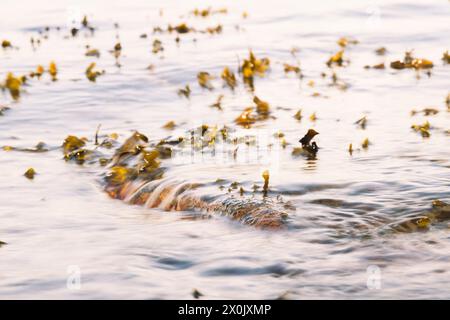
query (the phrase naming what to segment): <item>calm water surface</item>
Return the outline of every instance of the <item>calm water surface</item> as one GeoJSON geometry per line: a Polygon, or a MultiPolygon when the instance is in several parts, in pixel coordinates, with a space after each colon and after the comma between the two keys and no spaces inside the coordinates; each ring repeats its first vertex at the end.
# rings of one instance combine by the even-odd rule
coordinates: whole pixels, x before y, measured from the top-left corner
{"type": "MultiPolygon", "coordinates": [[[[384,225],[429,209],[433,199],[450,200],[450,115],[444,101],[449,91],[450,67],[441,61],[443,52],[450,49],[449,1],[222,1],[57,1],[2,1],[0,5],[0,40],[7,39],[19,48],[0,50],[0,81],[10,71],[22,75],[54,60],[59,68],[58,81],[52,82],[47,75],[30,81],[19,101],[12,101],[8,92],[0,93],[0,103],[11,107],[0,119],[0,145],[31,147],[42,141],[52,148],[48,153],[0,152],[0,240],[9,243],[0,248],[0,298],[98,298],[191,299],[194,287],[208,298],[353,298],[450,298],[450,230],[448,221],[432,225],[428,232],[378,234],[384,225]],[[97,181],[102,169],[64,162],[59,147],[68,134],[92,138],[99,123],[102,133],[118,133],[121,141],[136,129],[155,140],[179,134],[202,123],[233,126],[233,121],[252,101],[252,94],[240,83],[235,92],[223,87],[219,76],[213,81],[213,92],[200,88],[195,77],[200,70],[218,76],[226,65],[235,69],[251,48],[257,56],[271,58],[271,71],[263,78],[255,78],[255,94],[271,104],[275,118],[259,124],[256,128],[265,132],[283,131],[289,145],[265,161],[247,162],[184,161],[173,163],[167,175],[190,181],[211,182],[219,178],[239,182],[247,189],[262,182],[261,171],[270,169],[270,189],[297,208],[290,216],[290,228],[283,231],[262,231],[219,217],[191,220],[182,212],[167,212],[128,205],[108,198],[97,181]],[[363,66],[403,59],[404,51],[414,49],[414,55],[432,60],[435,64],[430,76],[410,70],[366,70],[363,66]],[[351,64],[336,70],[338,77],[350,86],[344,92],[330,85],[330,71],[324,62],[339,49],[336,41],[343,36],[356,38],[360,44],[348,46],[345,53],[351,64]],[[153,27],[184,22],[199,29],[223,24],[222,35],[191,33],[180,35],[180,44],[175,43],[176,34],[152,34],[153,27]],[[292,147],[310,127],[321,133],[315,138],[321,148],[315,160],[291,156],[292,147]],[[68,19],[86,13],[96,33],[81,31],[76,38],[69,37],[68,19]],[[297,63],[289,51],[297,46],[304,79],[283,73],[283,63],[297,63]],[[188,14],[196,7],[228,8],[228,13],[202,18],[188,14]],[[88,81],[83,72],[92,61],[107,72],[94,83],[88,81]],[[81,289],[70,289],[65,285],[73,265],[81,270],[81,289]],[[431,137],[426,139],[410,129],[412,124],[431,122],[431,137]],[[47,38],[34,51],[29,41],[48,26],[47,38]],[[119,39],[123,48],[119,67],[109,51],[119,39]],[[433,107],[441,111],[434,116],[410,115],[411,110],[433,107]],[[381,288],[371,290],[370,269],[378,268],[381,288]],[[367,150],[356,150],[351,157],[347,151],[350,142],[357,149],[367,136],[371,143],[367,150]],[[188,83],[192,90],[190,101],[177,95],[176,91],[188,83]],[[85,57],[86,44],[101,51],[101,58],[85,57]],[[164,53],[152,54],[152,43],[155,38],[162,40],[164,53]],[[34,167],[38,173],[32,182],[22,176],[27,167],[34,167]],[[179,124],[173,133],[161,128],[171,119],[179,124]],[[223,93],[223,111],[209,107],[223,93]],[[364,115],[368,120],[365,131],[353,123],[364,115]],[[320,199],[342,200],[339,206],[324,205],[320,199]],[[383,45],[389,52],[378,57],[374,51],[383,45]],[[304,116],[300,122],[292,117],[300,107],[304,116]],[[318,119],[313,123],[308,117],[315,112],[318,119]]],[[[226,193],[217,187],[211,193],[226,193]]]]}

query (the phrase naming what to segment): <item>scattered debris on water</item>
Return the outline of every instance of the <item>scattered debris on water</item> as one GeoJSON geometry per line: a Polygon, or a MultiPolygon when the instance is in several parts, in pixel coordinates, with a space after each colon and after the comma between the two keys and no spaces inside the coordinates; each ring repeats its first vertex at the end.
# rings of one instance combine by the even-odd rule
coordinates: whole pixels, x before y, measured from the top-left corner
{"type": "Polygon", "coordinates": [[[24,174],[25,177],[31,180],[35,178],[34,177],[36,173],[36,172],[33,168],[29,168],[29,170],[28,168],[24,174]]]}
{"type": "Polygon", "coordinates": [[[190,98],[191,90],[189,85],[186,85],[185,87],[178,90],[177,93],[179,96],[183,96],[188,99],[190,98]]]}
{"type": "Polygon", "coordinates": [[[361,145],[363,149],[368,149],[370,142],[368,138],[365,138],[362,143],[361,145]]]}
{"type": "Polygon", "coordinates": [[[403,61],[398,60],[396,61],[391,62],[390,66],[394,69],[401,70],[406,68],[417,69],[415,70],[422,69],[429,69],[434,67],[433,62],[429,60],[425,59],[414,58],[412,54],[412,51],[406,51],[405,54],[403,61]]]}

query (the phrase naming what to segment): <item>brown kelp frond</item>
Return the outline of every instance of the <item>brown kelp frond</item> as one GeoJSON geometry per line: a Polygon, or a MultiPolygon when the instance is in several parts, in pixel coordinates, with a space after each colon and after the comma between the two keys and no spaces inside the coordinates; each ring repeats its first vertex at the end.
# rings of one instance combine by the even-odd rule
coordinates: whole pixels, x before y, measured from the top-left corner
{"type": "Polygon", "coordinates": [[[237,81],[234,73],[227,67],[225,67],[222,72],[221,77],[227,85],[229,87],[233,90],[237,85],[237,81]]]}
{"type": "Polygon", "coordinates": [[[398,60],[396,61],[391,62],[390,66],[394,69],[401,70],[407,68],[419,70],[417,69],[429,69],[434,67],[433,62],[429,60],[421,58],[416,58],[412,56],[413,52],[408,50],[405,54],[403,61],[398,60]]]}
{"type": "Polygon", "coordinates": [[[211,83],[211,80],[214,78],[207,72],[200,72],[197,74],[197,78],[199,85],[203,88],[207,88],[205,89],[211,90],[214,88],[211,83]]]}
{"type": "Polygon", "coordinates": [[[96,82],[97,77],[103,74],[104,74],[105,71],[104,70],[98,71],[100,70],[95,70],[96,65],[95,61],[88,66],[88,67],[85,72],[87,79],[92,82],[96,82]]]}
{"type": "Polygon", "coordinates": [[[429,138],[431,135],[429,131],[430,129],[430,124],[427,120],[426,122],[420,125],[414,124],[411,127],[414,131],[419,133],[425,138],[429,138]]]}
{"type": "Polygon", "coordinates": [[[260,121],[268,119],[270,114],[270,106],[267,102],[262,100],[255,96],[253,100],[255,107],[248,107],[235,119],[235,123],[244,127],[248,128],[257,121],[260,121]]]}
{"type": "Polygon", "coordinates": [[[263,77],[267,71],[270,67],[270,61],[268,58],[264,58],[260,59],[256,57],[252,51],[250,50],[248,59],[245,59],[240,67],[239,71],[242,75],[244,83],[248,85],[252,90],[254,87],[254,76],[263,77]]]}

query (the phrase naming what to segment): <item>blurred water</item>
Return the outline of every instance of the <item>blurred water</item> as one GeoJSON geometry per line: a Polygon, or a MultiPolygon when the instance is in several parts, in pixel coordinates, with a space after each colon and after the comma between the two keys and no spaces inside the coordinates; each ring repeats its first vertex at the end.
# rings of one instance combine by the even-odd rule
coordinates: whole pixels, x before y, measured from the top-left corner
{"type": "Polygon", "coordinates": [[[323,1],[314,3],[303,1],[132,1],[13,1],[1,1],[0,40],[9,39],[18,49],[0,50],[0,80],[9,72],[25,74],[54,60],[59,68],[58,81],[31,79],[20,100],[14,103],[6,92],[0,94],[0,103],[11,107],[0,119],[0,145],[30,147],[41,141],[56,148],[69,133],[92,138],[100,122],[104,133],[117,132],[123,140],[136,128],[156,140],[172,134],[160,127],[172,119],[179,125],[174,135],[200,124],[231,125],[240,112],[251,103],[252,95],[241,83],[234,93],[214,79],[215,91],[202,90],[196,82],[196,74],[202,70],[218,76],[225,65],[235,68],[251,48],[257,56],[271,58],[271,70],[267,76],[255,80],[255,94],[271,104],[276,119],[263,122],[258,129],[283,132],[291,145],[277,154],[277,165],[202,162],[173,165],[170,174],[184,180],[213,181],[219,178],[240,182],[249,190],[254,183],[261,183],[261,171],[270,166],[272,191],[292,202],[297,209],[291,216],[292,229],[276,232],[261,231],[221,218],[188,221],[183,214],[131,206],[107,198],[97,181],[99,169],[65,163],[58,148],[45,153],[0,152],[0,240],[9,243],[0,248],[0,298],[190,298],[195,287],[207,298],[334,298],[449,298],[450,235],[447,221],[433,226],[428,232],[365,237],[387,223],[428,209],[432,199],[450,200],[450,151],[449,144],[450,114],[443,103],[449,91],[449,67],[440,60],[450,41],[448,20],[450,9],[449,1],[323,1]],[[324,62],[339,49],[336,42],[341,36],[355,37],[360,43],[345,50],[351,65],[337,70],[338,77],[351,85],[345,92],[329,86],[330,79],[320,77],[322,72],[330,73],[324,62]],[[434,61],[431,77],[421,72],[419,80],[413,70],[366,70],[363,66],[402,59],[404,51],[414,49],[414,54],[434,61]],[[183,22],[199,29],[223,24],[223,34],[213,35],[194,33],[180,35],[180,44],[175,44],[175,34],[152,34],[153,27],[183,22]],[[310,127],[320,132],[316,139],[321,148],[315,161],[290,156],[291,148],[310,127]],[[76,38],[68,37],[67,20],[74,11],[86,14],[96,30],[94,34],[82,31],[76,38]],[[289,50],[298,46],[304,80],[283,73],[283,63],[296,63],[289,50]],[[209,7],[227,7],[229,13],[203,18],[189,16],[190,10],[209,7]],[[66,288],[68,266],[78,266],[81,272],[81,289],[66,288]],[[367,268],[373,264],[381,271],[381,289],[369,290],[367,268]],[[107,73],[90,83],[83,73],[91,61],[107,73]],[[409,127],[427,120],[432,124],[431,137],[426,140],[409,127]],[[47,26],[51,27],[46,40],[33,51],[29,41],[47,26]],[[435,116],[410,115],[410,111],[432,106],[441,111],[435,116]],[[366,136],[371,140],[370,149],[347,154],[348,143],[357,148],[366,136]],[[110,51],[119,39],[123,46],[119,69],[110,51]],[[151,44],[156,37],[164,43],[163,57],[151,53],[151,44]],[[176,91],[188,83],[192,89],[191,100],[178,97],[176,91]],[[87,44],[101,51],[100,59],[84,56],[87,44]],[[33,181],[23,178],[23,172],[32,165],[38,173],[33,181]],[[223,111],[208,107],[223,93],[223,111]],[[365,131],[353,123],[364,115],[369,119],[365,131]],[[343,200],[337,207],[320,204],[320,199],[343,200]],[[384,45],[388,50],[386,56],[376,56],[374,50],[384,45]],[[304,117],[300,123],[291,116],[301,107],[304,117]],[[307,118],[316,111],[317,121],[313,123],[307,118]],[[146,69],[149,63],[155,66],[153,72],[146,69]],[[306,84],[312,79],[316,85],[312,88],[306,84]],[[312,97],[312,92],[322,93],[322,97],[312,97]]]}

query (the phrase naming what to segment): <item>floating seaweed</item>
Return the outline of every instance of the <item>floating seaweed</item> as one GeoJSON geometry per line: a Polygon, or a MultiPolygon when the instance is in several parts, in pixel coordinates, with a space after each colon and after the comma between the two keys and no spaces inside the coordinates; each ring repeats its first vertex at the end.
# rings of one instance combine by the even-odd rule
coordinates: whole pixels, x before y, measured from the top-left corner
{"type": "Polygon", "coordinates": [[[15,77],[10,71],[7,75],[4,85],[0,86],[9,90],[11,96],[14,100],[18,100],[20,97],[22,84],[26,81],[26,77],[22,76],[23,77],[15,77]]]}
{"type": "Polygon", "coordinates": [[[122,50],[122,46],[120,42],[117,42],[114,46],[112,50],[109,52],[112,54],[116,61],[116,66],[119,67],[121,66],[119,62],[119,57],[121,56],[122,50]]]}
{"type": "Polygon", "coordinates": [[[197,289],[193,289],[192,294],[192,296],[196,299],[198,299],[202,296],[204,295],[199,291],[197,289]]]}
{"type": "Polygon", "coordinates": [[[217,9],[213,10],[212,8],[203,9],[199,9],[195,8],[191,13],[195,16],[200,17],[207,17],[214,14],[225,14],[229,11],[225,8],[217,9]]]}
{"type": "Polygon", "coordinates": [[[0,105],[0,116],[3,116],[5,112],[6,111],[10,109],[10,108],[6,106],[0,105]]]}
{"type": "Polygon", "coordinates": [[[254,114],[254,108],[252,107],[247,107],[235,120],[236,124],[249,128],[251,125],[255,123],[257,119],[255,115],[254,114]]]}
{"type": "Polygon", "coordinates": [[[342,50],[341,50],[337,52],[337,53],[330,57],[326,64],[327,64],[328,67],[332,67],[334,65],[339,66],[343,66],[344,61],[343,58],[344,51],[342,50]]]}
{"type": "Polygon", "coordinates": [[[217,26],[213,27],[208,27],[203,31],[199,31],[203,33],[215,34],[219,34],[221,33],[223,29],[222,25],[218,24],[217,26]]]}
{"type": "MultiPolygon", "coordinates": [[[[82,20],[81,23],[81,28],[85,29],[89,30],[92,34],[94,33],[95,29],[89,22],[86,15],[84,15],[82,20]]],[[[80,29],[80,28],[72,27],[74,28],[71,28],[70,32],[72,36],[72,37],[76,37],[80,29]]]]}
{"type": "Polygon", "coordinates": [[[264,58],[260,59],[256,58],[251,49],[249,53],[249,58],[244,60],[239,70],[243,77],[244,82],[253,90],[253,80],[255,75],[263,77],[270,66],[270,61],[268,58],[264,58]]]}
{"type": "Polygon", "coordinates": [[[156,54],[159,52],[165,51],[164,50],[164,49],[162,45],[162,43],[159,39],[155,39],[153,42],[152,47],[152,51],[155,55],[156,54]]]}
{"type": "Polygon", "coordinates": [[[86,51],[85,56],[92,57],[100,58],[100,51],[97,49],[89,49],[89,46],[86,51]]]}
{"type": "Polygon", "coordinates": [[[329,84],[330,86],[338,88],[340,90],[344,91],[348,89],[349,85],[344,81],[339,78],[338,77],[336,73],[337,72],[333,72],[331,76],[331,78],[332,82],[329,84]]]}
{"type": "MultiPolygon", "coordinates": [[[[209,27],[202,30],[197,30],[193,27],[189,27],[186,23],[180,23],[180,24],[173,26],[170,23],[166,29],[158,26],[153,28],[153,33],[162,33],[166,32],[171,33],[175,32],[178,34],[184,34],[192,32],[215,34],[221,33],[223,28],[220,24],[214,27],[209,27]]],[[[175,41],[179,42],[179,38],[175,41]]]]}
{"type": "Polygon", "coordinates": [[[233,90],[237,85],[237,81],[234,73],[227,67],[226,66],[222,72],[221,77],[229,87],[233,90]]]}
{"type": "Polygon", "coordinates": [[[173,121],[168,121],[162,128],[170,130],[173,130],[176,126],[175,122],[173,121]]]}
{"type": "Polygon", "coordinates": [[[445,51],[443,54],[442,60],[443,60],[445,64],[450,64],[450,56],[449,51],[445,51]]]}
{"type": "Polygon", "coordinates": [[[38,153],[45,152],[49,151],[49,150],[44,142],[38,142],[35,147],[29,148],[30,147],[25,148],[10,146],[4,146],[1,148],[5,151],[18,151],[23,152],[38,153]]]}
{"type": "Polygon", "coordinates": [[[87,160],[89,160],[94,151],[86,149],[82,148],[84,149],[78,149],[68,153],[64,154],[64,158],[67,162],[68,161],[72,160],[81,165],[82,164],[87,160]]]}
{"type": "Polygon", "coordinates": [[[365,129],[367,124],[367,119],[365,115],[364,117],[363,117],[355,122],[355,124],[360,126],[360,128],[364,130],[365,129]]]}
{"type": "Polygon", "coordinates": [[[207,72],[200,72],[197,74],[197,78],[199,85],[203,88],[205,88],[211,90],[213,89],[213,87],[211,83],[211,81],[213,77],[207,72]]]}
{"type": "Polygon", "coordinates": [[[38,77],[36,78],[40,79],[40,77],[44,74],[45,70],[43,66],[42,65],[38,65],[36,69],[36,71],[32,72],[29,74],[31,78],[38,77]]]}
{"type": "Polygon", "coordinates": [[[421,125],[412,125],[411,127],[414,131],[418,132],[423,136],[421,137],[427,138],[431,135],[429,131],[430,129],[430,123],[427,121],[421,125]]]}
{"type": "Polygon", "coordinates": [[[256,105],[256,111],[261,117],[266,118],[269,116],[270,112],[270,106],[267,102],[263,101],[256,96],[255,96],[253,100],[253,101],[256,105]]]}
{"type": "Polygon", "coordinates": [[[380,63],[372,66],[368,65],[364,66],[365,69],[376,69],[381,70],[385,69],[385,65],[384,63],[380,63]]]}
{"type": "Polygon", "coordinates": [[[180,34],[188,33],[189,32],[194,30],[194,29],[187,26],[186,23],[181,23],[181,24],[174,26],[174,27],[169,24],[167,31],[170,33],[174,31],[175,31],[180,34]]]}
{"type": "Polygon", "coordinates": [[[141,133],[137,131],[135,131],[132,136],[127,139],[116,151],[112,161],[115,165],[121,163],[128,158],[132,156],[138,155],[145,147],[148,142],[148,137],[141,133]]]}
{"type": "Polygon", "coordinates": [[[300,109],[293,115],[295,116],[293,116],[296,120],[301,121],[302,117],[302,109],[300,109]]]}
{"type": "Polygon", "coordinates": [[[341,37],[337,42],[337,44],[343,48],[347,47],[349,45],[355,45],[359,43],[359,41],[358,40],[345,37],[341,37]]]}
{"type": "Polygon", "coordinates": [[[301,70],[299,66],[296,66],[288,64],[289,63],[284,63],[283,65],[285,74],[286,73],[288,73],[292,72],[297,74],[301,74],[301,70]]]}
{"type": "Polygon", "coordinates": [[[179,89],[177,92],[177,93],[179,96],[183,96],[187,98],[188,99],[189,99],[191,92],[191,90],[188,84],[187,86],[186,84],[185,88],[179,89]]]}
{"type": "Polygon", "coordinates": [[[218,108],[216,109],[223,110],[222,107],[222,101],[224,97],[224,95],[222,94],[218,96],[216,102],[213,104],[211,104],[211,107],[218,108]]]}
{"type": "Polygon", "coordinates": [[[269,181],[270,175],[268,170],[265,170],[262,174],[263,180],[264,178],[263,192],[266,197],[268,191],[269,185],[269,181]]]}
{"type": "Polygon", "coordinates": [[[253,100],[256,106],[254,107],[249,107],[244,110],[235,120],[236,123],[247,128],[248,128],[257,121],[260,121],[268,119],[270,114],[270,106],[267,102],[262,100],[255,96],[253,100]],[[256,110],[256,115],[255,113],[256,110]]]}
{"type": "Polygon", "coordinates": [[[432,224],[440,222],[447,221],[450,217],[450,204],[440,200],[433,200],[432,202],[431,209],[418,215],[413,216],[399,221],[388,224],[385,228],[383,228],[382,232],[390,231],[403,232],[421,232],[428,231],[432,224]]]}
{"type": "Polygon", "coordinates": [[[426,59],[422,59],[414,58],[412,55],[412,51],[406,51],[405,54],[403,61],[399,61],[399,60],[391,62],[390,66],[394,69],[401,70],[406,68],[410,68],[418,70],[419,69],[428,69],[433,68],[434,65],[433,65],[432,61],[426,59]]]}
{"type": "Polygon", "coordinates": [[[361,145],[363,149],[368,149],[370,142],[368,138],[365,138],[362,143],[361,145]]]}
{"type": "Polygon", "coordinates": [[[36,173],[36,172],[33,168],[29,168],[29,170],[28,168],[24,174],[25,177],[31,180],[35,178],[34,177],[36,173]]]}
{"type": "Polygon", "coordinates": [[[136,177],[137,173],[135,169],[121,166],[113,166],[115,167],[111,167],[105,178],[106,181],[111,185],[119,185],[123,184],[127,181],[136,177]]]}
{"type": "Polygon", "coordinates": [[[377,49],[376,48],[375,52],[377,55],[382,56],[386,54],[387,53],[387,49],[385,47],[381,47],[377,49]]]}
{"type": "Polygon", "coordinates": [[[85,72],[87,79],[92,82],[96,82],[96,78],[101,75],[104,74],[104,70],[100,71],[96,70],[93,69],[96,67],[96,63],[94,62],[92,62],[88,67],[85,72]]]}
{"type": "Polygon", "coordinates": [[[56,81],[57,79],[57,74],[58,72],[57,67],[54,61],[51,61],[49,65],[49,67],[48,71],[52,79],[52,81],[56,81]]]}
{"type": "Polygon", "coordinates": [[[350,143],[348,149],[349,154],[352,155],[353,153],[353,147],[352,143],[350,143]]]}
{"type": "Polygon", "coordinates": [[[416,110],[412,110],[411,112],[411,116],[415,116],[416,114],[421,113],[425,116],[435,115],[440,112],[439,111],[439,110],[435,108],[428,107],[418,111],[416,110]]]}
{"type": "Polygon", "coordinates": [[[69,135],[64,141],[62,145],[64,154],[66,154],[81,148],[85,146],[87,139],[85,138],[79,138],[75,136],[71,135],[69,135]]]}
{"type": "Polygon", "coordinates": [[[10,48],[12,48],[12,45],[10,41],[8,40],[2,40],[2,41],[1,45],[3,49],[10,48]]]}

